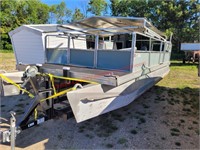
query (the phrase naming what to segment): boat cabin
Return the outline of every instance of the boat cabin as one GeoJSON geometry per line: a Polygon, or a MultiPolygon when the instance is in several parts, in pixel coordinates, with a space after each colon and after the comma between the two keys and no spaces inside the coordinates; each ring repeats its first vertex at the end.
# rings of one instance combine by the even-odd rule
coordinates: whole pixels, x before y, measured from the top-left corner
{"type": "Polygon", "coordinates": [[[139,64],[143,64],[148,67],[151,67],[169,61],[170,54],[171,50],[171,43],[167,41],[164,35],[154,27],[144,18],[130,18],[120,17],[116,18],[112,17],[92,17],[87,19],[67,25],[61,25],[58,27],[59,31],[65,30],[62,35],[47,35],[45,40],[46,54],[46,63],[59,64],[92,68],[121,71],[130,72],[139,70],[139,64]],[[75,31],[75,33],[68,34],[67,29],[75,31]],[[64,37],[64,40],[57,40],[64,37]]]}

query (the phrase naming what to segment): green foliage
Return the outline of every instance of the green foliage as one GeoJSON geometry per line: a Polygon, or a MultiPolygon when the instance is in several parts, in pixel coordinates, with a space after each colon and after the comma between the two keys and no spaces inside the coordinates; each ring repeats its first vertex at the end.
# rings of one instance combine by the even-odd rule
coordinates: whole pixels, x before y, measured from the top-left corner
{"type": "Polygon", "coordinates": [[[106,1],[104,0],[90,0],[89,2],[88,11],[91,12],[91,13],[96,15],[99,16],[103,13],[101,12],[106,12],[107,6],[108,6],[106,1]]]}
{"type": "Polygon", "coordinates": [[[12,47],[10,39],[8,35],[8,32],[14,29],[19,26],[23,25],[24,24],[42,24],[47,22],[48,21],[49,13],[49,6],[40,2],[40,0],[8,0],[10,1],[6,0],[4,1],[0,1],[1,8],[0,15],[1,25],[0,30],[1,38],[0,45],[0,49],[12,49],[12,47]]]}
{"type": "Polygon", "coordinates": [[[81,13],[80,9],[75,9],[75,11],[73,15],[72,16],[72,20],[71,21],[73,22],[81,20],[85,18],[83,14],[81,13]]]}
{"type": "Polygon", "coordinates": [[[153,22],[156,27],[161,30],[165,31],[168,36],[173,32],[173,41],[172,41],[176,49],[180,49],[180,43],[185,42],[195,42],[199,41],[199,24],[200,6],[198,0],[183,1],[173,0],[164,1],[146,0],[111,0],[111,5],[112,15],[115,16],[125,16],[144,17],[153,22]]]}
{"type": "Polygon", "coordinates": [[[63,0],[60,4],[56,4],[51,6],[50,9],[50,23],[57,22],[59,24],[63,24],[69,22],[69,18],[71,15],[71,10],[69,10],[66,6],[66,4],[63,0]]]}
{"type": "MultiPolygon", "coordinates": [[[[110,3],[111,14],[114,16],[124,16],[145,17],[152,22],[159,29],[165,32],[168,37],[173,31],[173,49],[180,49],[180,43],[185,42],[197,42],[200,40],[199,35],[199,27],[200,21],[199,17],[200,13],[200,5],[198,0],[183,1],[177,0],[158,1],[154,0],[110,0],[111,4],[110,3]]],[[[49,6],[41,2],[41,0],[0,0],[0,4],[1,8],[0,15],[1,24],[0,29],[1,38],[0,43],[0,49],[12,49],[11,42],[9,37],[8,32],[24,24],[34,24],[55,23],[62,24],[67,23],[71,21],[77,21],[85,18],[88,12],[89,12],[95,15],[101,15],[107,13],[108,3],[104,0],[90,0],[87,6],[85,5],[87,8],[85,15],[81,12],[79,8],[75,9],[75,12],[72,14],[71,10],[66,7],[66,3],[63,1],[59,4],[49,6]]]]}

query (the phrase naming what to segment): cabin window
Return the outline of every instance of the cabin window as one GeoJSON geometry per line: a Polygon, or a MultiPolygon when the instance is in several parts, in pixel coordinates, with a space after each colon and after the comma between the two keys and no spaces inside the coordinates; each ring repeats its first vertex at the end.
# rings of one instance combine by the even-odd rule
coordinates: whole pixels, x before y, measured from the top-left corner
{"type": "Polygon", "coordinates": [[[86,41],[87,44],[87,49],[95,49],[95,36],[93,35],[87,35],[86,38],[87,43],[86,41]]]}
{"type": "Polygon", "coordinates": [[[149,44],[150,46],[150,38],[139,34],[137,34],[136,37],[136,44],[137,50],[144,51],[149,51],[150,47],[149,44]]]}
{"type": "Polygon", "coordinates": [[[110,37],[108,36],[106,37],[104,37],[104,41],[110,41],[110,37]]]}
{"type": "Polygon", "coordinates": [[[111,36],[111,41],[114,41],[114,36],[111,36]]]}
{"type": "Polygon", "coordinates": [[[46,59],[47,63],[60,64],[67,64],[67,54],[66,50],[68,47],[68,40],[65,35],[65,37],[64,37],[60,35],[48,35],[50,36],[46,36],[46,59]]]}
{"type": "Polygon", "coordinates": [[[132,34],[116,34],[118,35],[108,36],[103,36],[101,37],[100,35],[99,40],[99,45],[98,49],[111,50],[121,50],[129,48],[133,47],[132,46],[132,34]]]}
{"type": "Polygon", "coordinates": [[[111,41],[111,36],[101,36],[101,34],[99,38],[98,49],[108,50],[112,50],[113,49],[113,45],[114,45],[113,41],[111,41]]]}
{"type": "Polygon", "coordinates": [[[160,47],[162,52],[164,50],[164,46],[163,44],[161,49],[161,46],[162,42],[161,41],[153,40],[152,38],[151,45],[151,50],[154,51],[160,51],[160,47]]]}
{"type": "Polygon", "coordinates": [[[65,38],[67,37],[63,37],[59,35],[55,36],[57,35],[49,35],[51,36],[47,36],[46,39],[46,48],[51,49],[61,49],[69,47],[68,46],[68,39],[65,38]]]}

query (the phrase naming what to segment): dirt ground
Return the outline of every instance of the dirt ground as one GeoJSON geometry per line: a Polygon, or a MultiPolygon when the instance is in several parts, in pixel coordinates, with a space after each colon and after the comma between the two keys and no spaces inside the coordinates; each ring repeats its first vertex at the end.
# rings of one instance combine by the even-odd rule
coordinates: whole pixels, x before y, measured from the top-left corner
{"type": "MultiPolygon", "coordinates": [[[[157,86],[155,86],[128,106],[78,124],[76,122],[74,118],[67,120],[62,117],[48,121],[36,127],[25,130],[17,136],[16,145],[16,149],[91,149],[105,149],[109,148],[116,149],[174,149],[199,149],[199,120],[198,93],[198,89],[185,88],[183,89],[173,89],[157,86]]],[[[19,103],[9,102],[12,101],[17,101],[16,96],[7,97],[7,103],[13,104],[19,108],[17,113],[21,113],[20,108],[23,108],[19,102],[26,101],[26,98],[18,98],[19,103]]],[[[6,99],[2,99],[1,107],[2,109],[2,117],[8,113],[4,109],[6,99]]],[[[1,144],[0,149],[10,149],[9,145],[1,144]]]]}

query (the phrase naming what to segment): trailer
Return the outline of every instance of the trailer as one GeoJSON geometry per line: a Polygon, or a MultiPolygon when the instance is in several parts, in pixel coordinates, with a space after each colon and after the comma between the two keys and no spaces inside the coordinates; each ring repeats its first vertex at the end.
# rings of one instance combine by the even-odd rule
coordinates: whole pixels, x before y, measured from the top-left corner
{"type": "MultiPolygon", "coordinates": [[[[171,36],[168,41],[165,35],[144,18],[132,17],[101,17],[95,16],[73,23],[61,25],[57,25],[57,30],[63,34],[46,35],[44,40],[45,52],[45,63],[41,64],[17,64],[17,68],[21,71],[24,71],[22,78],[22,84],[17,87],[21,94],[27,94],[30,98],[30,104],[26,107],[23,115],[16,121],[12,111],[12,121],[16,122],[16,126],[12,125],[10,130],[2,132],[4,142],[9,141],[14,139],[16,134],[25,129],[32,127],[56,116],[61,112],[66,113],[68,118],[74,116],[78,123],[98,116],[125,106],[129,104],[159,81],[169,73],[169,68],[172,44],[171,43],[171,36]],[[52,39],[61,38],[65,39],[64,47],[54,46],[52,39]],[[81,45],[75,45],[74,40],[78,40],[83,41],[81,45]]],[[[5,74],[1,74],[1,79],[5,82],[13,84],[5,74]]]]}
{"type": "Polygon", "coordinates": [[[197,62],[197,63],[199,62],[200,54],[200,43],[181,43],[181,50],[184,51],[185,54],[183,59],[183,63],[187,62],[186,61],[194,63],[197,62]]]}

